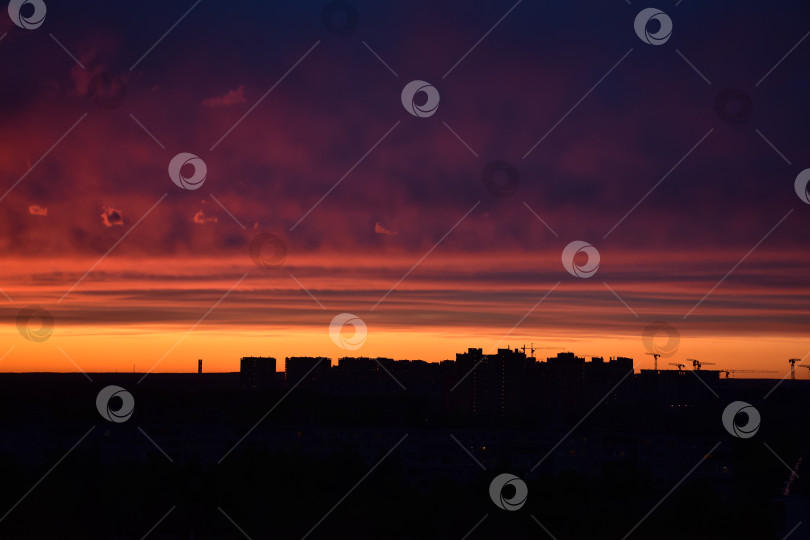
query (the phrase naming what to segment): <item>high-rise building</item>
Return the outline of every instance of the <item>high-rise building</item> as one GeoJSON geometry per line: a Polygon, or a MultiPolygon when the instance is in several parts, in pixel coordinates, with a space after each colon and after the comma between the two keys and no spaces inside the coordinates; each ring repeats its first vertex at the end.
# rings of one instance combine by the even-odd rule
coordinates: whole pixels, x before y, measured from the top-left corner
{"type": "Polygon", "coordinates": [[[295,385],[300,385],[301,388],[306,388],[321,391],[331,390],[330,385],[330,375],[331,359],[324,357],[287,357],[285,360],[285,386],[289,388],[295,385]]]}
{"type": "Polygon", "coordinates": [[[276,378],[276,359],[272,357],[242,357],[240,363],[240,376],[243,386],[249,389],[263,389],[274,386],[276,378]]]}

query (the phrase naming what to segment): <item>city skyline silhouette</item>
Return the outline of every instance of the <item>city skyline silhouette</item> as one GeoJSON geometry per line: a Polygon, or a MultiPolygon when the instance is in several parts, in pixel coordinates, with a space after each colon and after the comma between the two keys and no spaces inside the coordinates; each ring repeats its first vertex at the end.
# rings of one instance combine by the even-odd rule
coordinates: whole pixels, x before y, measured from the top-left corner
{"type": "MultiPolygon", "coordinates": [[[[725,378],[794,379],[810,378],[810,373],[804,372],[801,368],[810,369],[810,363],[804,365],[799,358],[789,359],[780,366],[775,361],[767,365],[785,368],[784,370],[775,369],[761,370],[740,369],[727,365],[719,365],[715,362],[702,361],[692,358],[677,358],[670,353],[644,353],[654,359],[644,357],[639,361],[627,356],[609,357],[602,355],[580,355],[573,351],[561,350],[554,356],[542,356],[538,353],[555,347],[536,347],[533,343],[519,347],[503,347],[494,352],[484,352],[483,348],[469,348],[464,352],[479,351],[483,357],[499,357],[504,351],[516,354],[520,358],[535,363],[546,363],[563,358],[590,363],[622,359],[630,361],[634,373],[664,371],[693,371],[714,372],[725,378]]],[[[359,360],[430,364],[440,364],[456,361],[461,353],[456,353],[456,359],[447,358],[439,361],[426,361],[419,358],[395,358],[391,356],[368,356],[357,354],[348,354],[352,351],[343,350],[341,355],[331,356],[302,354],[277,358],[272,355],[252,355],[240,357],[231,362],[233,369],[211,371],[208,364],[201,358],[187,362],[189,369],[175,372],[159,371],[139,371],[134,363],[131,372],[144,376],[154,373],[234,373],[242,370],[242,361],[252,358],[273,360],[274,373],[286,373],[284,361],[301,358],[322,360],[331,367],[337,367],[341,360],[359,360]]],[[[67,373],[83,369],[55,371],[36,371],[32,370],[7,373],[67,373]]],[[[116,370],[111,372],[88,372],[91,373],[120,373],[116,370]]]]}

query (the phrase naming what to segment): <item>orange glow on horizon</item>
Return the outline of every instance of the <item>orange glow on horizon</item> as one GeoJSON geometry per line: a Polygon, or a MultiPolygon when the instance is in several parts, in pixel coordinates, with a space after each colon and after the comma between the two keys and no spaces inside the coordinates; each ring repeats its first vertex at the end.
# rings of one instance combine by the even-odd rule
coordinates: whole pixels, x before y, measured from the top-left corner
{"type": "MultiPolygon", "coordinates": [[[[367,341],[358,350],[344,350],[334,345],[323,328],[235,332],[227,330],[198,329],[194,332],[163,332],[145,329],[110,332],[108,328],[73,328],[40,344],[21,339],[14,327],[6,327],[0,335],[3,343],[14,343],[0,363],[0,372],[139,372],[196,372],[198,357],[203,359],[204,372],[231,372],[239,370],[239,359],[243,356],[271,356],[277,358],[277,369],[283,372],[285,356],[327,356],[335,362],[342,356],[387,357],[397,359],[436,361],[455,358],[455,354],[471,347],[482,347],[485,353],[494,353],[496,348],[528,348],[533,344],[536,349],[535,357],[542,360],[566,349],[588,359],[592,356],[614,357],[621,356],[633,358],[635,370],[653,368],[653,358],[647,355],[638,337],[577,336],[560,332],[540,338],[516,331],[501,343],[502,335],[485,335],[472,329],[451,329],[441,332],[406,332],[369,328],[367,341]]],[[[681,337],[680,347],[673,356],[658,358],[658,369],[678,369],[669,363],[683,363],[692,368],[686,357],[716,363],[703,369],[769,370],[773,373],[742,373],[734,375],[738,378],[783,378],[789,371],[788,358],[804,356],[810,348],[807,338],[780,336],[760,336],[753,340],[742,340],[735,336],[715,337],[681,337]]],[[[797,378],[807,378],[810,374],[797,369],[797,378]]]]}
{"type": "MultiPolygon", "coordinates": [[[[281,269],[265,270],[255,267],[248,257],[106,257],[76,286],[78,280],[98,259],[87,258],[9,258],[0,276],[12,301],[0,306],[0,343],[7,344],[0,371],[122,371],[193,372],[200,357],[207,372],[238,371],[240,356],[274,356],[281,371],[286,356],[363,356],[442,361],[475,346],[494,353],[495,349],[535,344],[539,360],[568,349],[580,356],[633,357],[636,369],[653,367],[640,338],[644,326],[655,320],[670,321],[681,333],[680,347],[673,357],[659,359],[659,368],[674,369],[669,362],[687,363],[685,357],[716,363],[711,369],[772,370],[776,372],[736,376],[784,377],[788,358],[802,358],[810,348],[801,323],[808,314],[801,290],[770,284],[754,287],[728,280],[686,320],[683,316],[717,280],[713,273],[700,270],[700,253],[661,253],[662,260],[687,266],[679,280],[670,277],[663,283],[631,253],[621,251],[604,264],[612,290],[638,311],[631,313],[599,279],[580,280],[560,274],[558,251],[548,250],[529,253],[514,251],[497,254],[437,253],[427,259],[375,309],[375,304],[413,264],[415,256],[404,253],[360,253],[344,258],[337,253],[291,254],[281,269]],[[334,315],[350,311],[365,320],[369,333],[362,349],[343,351],[329,339],[328,326],[334,315]],[[56,322],[53,335],[43,343],[26,342],[17,331],[14,320],[22,307],[34,304],[49,310],[56,322]],[[516,280],[500,273],[503,267],[528,273],[529,279],[516,280]]],[[[780,253],[761,250],[736,276],[758,275],[754,260],[779,261],[780,253]]],[[[712,254],[714,265],[732,265],[737,253],[712,254]]],[[[782,275],[793,276],[796,267],[787,265],[782,275]]],[[[798,369],[799,378],[810,374],[798,369]]]]}

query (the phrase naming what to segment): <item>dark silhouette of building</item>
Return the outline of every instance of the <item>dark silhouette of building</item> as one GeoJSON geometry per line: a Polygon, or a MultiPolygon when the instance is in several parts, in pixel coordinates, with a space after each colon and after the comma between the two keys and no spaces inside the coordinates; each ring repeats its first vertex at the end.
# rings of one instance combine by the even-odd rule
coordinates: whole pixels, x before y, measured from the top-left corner
{"type": "Polygon", "coordinates": [[[298,385],[301,389],[324,393],[328,392],[333,389],[332,380],[330,376],[331,359],[324,357],[287,357],[285,360],[285,386],[288,388],[298,385]]]}
{"type": "MultiPolygon", "coordinates": [[[[240,363],[240,372],[242,384],[245,387],[252,390],[263,389],[274,387],[277,380],[276,369],[276,359],[272,357],[242,357],[240,363]]],[[[199,366],[201,374],[201,360],[199,366]]]]}

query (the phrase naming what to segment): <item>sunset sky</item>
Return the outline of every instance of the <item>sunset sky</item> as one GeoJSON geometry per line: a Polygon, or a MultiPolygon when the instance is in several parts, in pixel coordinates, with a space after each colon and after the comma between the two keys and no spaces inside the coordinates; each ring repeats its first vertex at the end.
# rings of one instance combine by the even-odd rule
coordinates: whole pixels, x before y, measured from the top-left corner
{"type": "Polygon", "coordinates": [[[109,2],[47,2],[47,19],[38,29],[22,30],[0,12],[0,254],[0,371],[194,371],[199,357],[208,371],[236,371],[242,355],[290,356],[378,356],[439,361],[471,347],[536,346],[540,358],[568,349],[582,355],[633,356],[637,369],[652,367],[641,334],[655,320],[670,324],[681,334],[678,349],[658,366],[694,357],[722,368],[776,370],[763,376],[783,377],[789,360],[810,353],[810,206],[795,194],[794,179],[810,165],[810,38],[810,10],[801,0],[704,2],[665,0],[656,5],[673,20],[672,39],[660,46],[646,44],[634,33],[633,20],[644,5],[627,2],[378,2],[357,0],[357,29],[346,37],[329,33],[321,17],[327,2],[253,3],[140,2],[110,6],[109,2]],[[412,80],[426,81],[437,89],[441,100],[436,114],[420,119],[403,108],[400,92],[412,80]],[[328,336],[332,318],[346,311],[366,321],[368,338],[358,350],[342,350],[328,336]],[[562,250],[577,239],[599,249],[600,269],[590,278],[573,277],[561,264],[562,250]],[[183,190],[167,174],[170,160],[183,151],[203,159],[208,175],[199,190],[183,190]],[[249,256],[248,244],[260,232],[279,236],[288,249],[282,266],[262,269],[249,256]],[[26,340],[16,328],[20,309],[38,305],[54,317],[53,335],[43,341],[26,340]],[[730,87],[750,97],[754,112],[737,125],[723,120],[715,110],[716,96],[730,87]],[[498,159],[520,172],[516,192],[496,197],[483,185],[482,171],[498,159]],[[115,74],[127,89],[122,103],[101,106],[90,98],[101,73],[115,74]]]}

